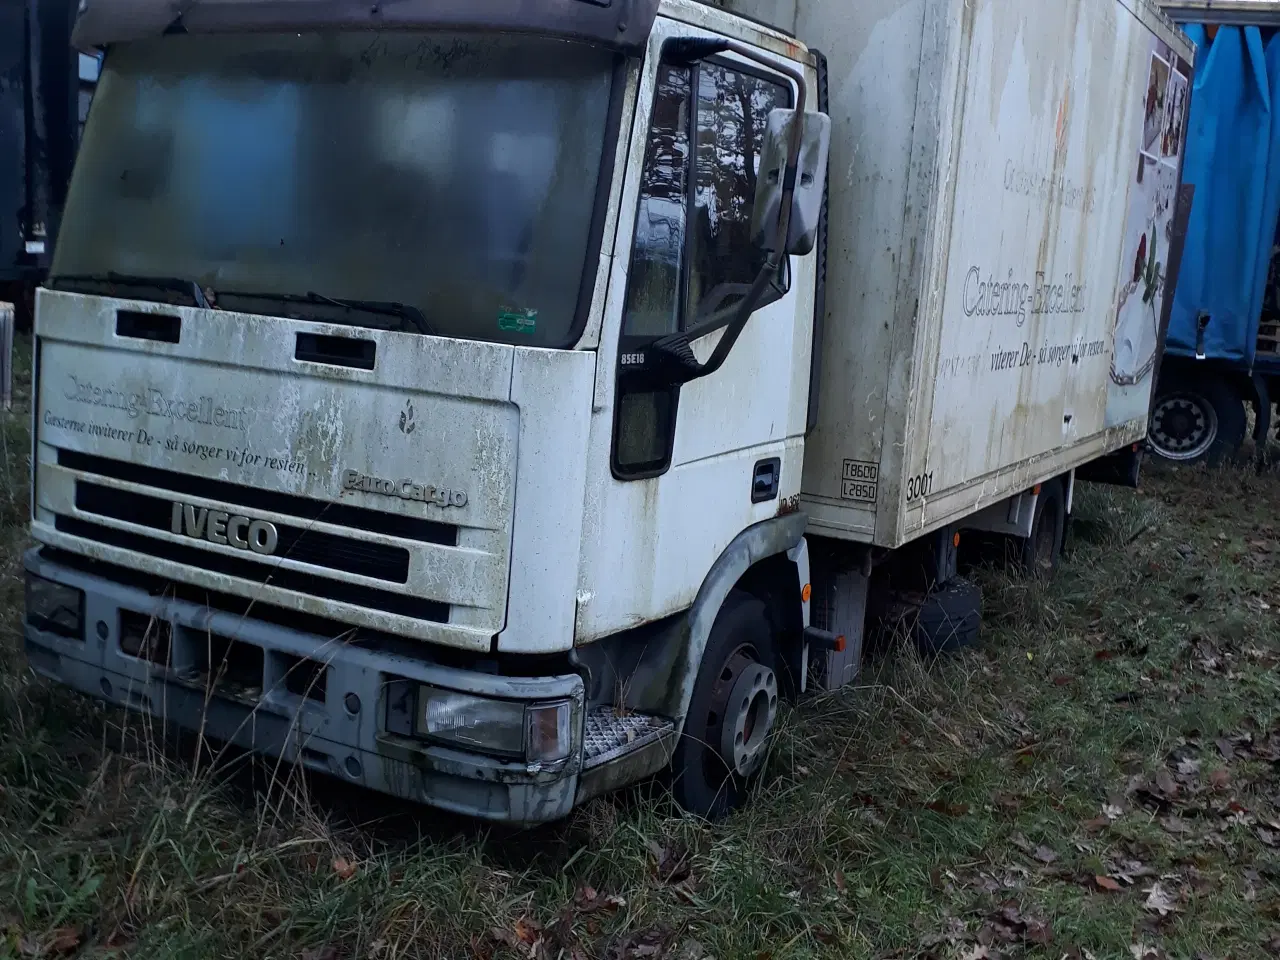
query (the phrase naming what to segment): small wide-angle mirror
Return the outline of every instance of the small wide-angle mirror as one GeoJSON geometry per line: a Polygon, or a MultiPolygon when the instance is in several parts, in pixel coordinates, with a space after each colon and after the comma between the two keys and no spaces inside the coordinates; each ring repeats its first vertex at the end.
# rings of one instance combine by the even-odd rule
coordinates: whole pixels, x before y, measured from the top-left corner
{"type": "MultiPolygon", "coordinates": [[[[785,253],[803,255],[811,252],[816,242],[825,184],[831,125],[828,114],[806,112],[803,116],[803,124],[785,253]]],[[[793,124],[800,119],[796,110],[777,108],[769,112],[760,157],[752,222],[752,239],[759,249],[774,250],[776,229],[783,197],[785,173],[793,124]]]]}

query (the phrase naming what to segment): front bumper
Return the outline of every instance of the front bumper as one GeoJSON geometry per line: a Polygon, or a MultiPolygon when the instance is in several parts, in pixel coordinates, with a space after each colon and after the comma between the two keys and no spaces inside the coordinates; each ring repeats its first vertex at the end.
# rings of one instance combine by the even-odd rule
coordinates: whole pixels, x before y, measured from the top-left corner
{"type": "Polygon", "coordinates": [[[119,706],[152,715],[165,724],[308,767],[389,794],[484,819],[527,824],[550,821],[567,815],[574,805],[582,760],[584,686],[579,675],[530,678],[505,677],[437,664],[217,610],[188,601],[159,596],[58,564],[32,550],[24,558],[28,573],[84,591],[83,641],[24,625],[25,647],[32,667],[41,675],[119,706]],[[568,759],[551,764],[504,761],[386,732],[388,692],[405,680],[481,695],[530,702],[570,698],[573,741],[568,759]],[[168,667],[127,654],[119,644],[124,624],[142,618],[164,632],[169,647],[168,667]],[[322,678],[300,688],[286,679],[296,673],[299,660],[323,665],[322,678]],[[219,660],[224,669],[210,669],[213,648],[225,650],[227,641],[235,641],[235,683],[229,682],[226,655],[219,660]]]}

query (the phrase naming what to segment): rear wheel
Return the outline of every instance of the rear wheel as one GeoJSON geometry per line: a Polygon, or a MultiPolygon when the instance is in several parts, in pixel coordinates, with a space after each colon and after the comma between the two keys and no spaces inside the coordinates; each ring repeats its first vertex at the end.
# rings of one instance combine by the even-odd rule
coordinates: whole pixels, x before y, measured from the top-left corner
{"type": "Polygon", "coordinates": [[[977,645],[980,636],[982,601],[981,590],[973,582],[955,576],[945,585],[932,592],[920,606],[914,629],[914,637],[918,650],[926,659],[957,652],[977,645]]]}
{"type": "Polygon", "coordinates": [[[681,736],[672,761],[673,795],[684,810],[709,819],[719,819],[744,801],[764,765],[777,714],[779,692],[771,624],[764,604],[752,595],[734,589],[724,603],[711,630],[681,736]]]}
{"type": "Polygon", "coordinates": [[[1055,480],[1043,484],[1037,500],[1030,536],[1017,539],[1019,549],[1018,566],[1023,575],[1037,579],[1048,580],[1056,573],[1064,544],[1066,521],[1065,494],[1061,483],[1055,480]]]}
{"type": "Polygon", "coordinates": [[[1243,397],[1230,383],[1217,376],[1176,377],[1159,391],[1152,413],[1149,431],[1150,444],[1155,453],[1165,459],[1181,463],[1204,462],[1218,464],[1234,458],[1238,453],[1246,433],[1247,423],[1243,397]]]}

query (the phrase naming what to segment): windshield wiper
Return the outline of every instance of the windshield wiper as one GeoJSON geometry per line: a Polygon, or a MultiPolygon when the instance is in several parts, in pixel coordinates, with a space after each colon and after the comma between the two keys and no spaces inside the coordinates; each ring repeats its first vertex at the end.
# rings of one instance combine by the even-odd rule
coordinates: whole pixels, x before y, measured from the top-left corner
{"type": "Polygon", "coordinates": [[[301,294],[269,292],[220,291],[218,296],[251,299],[262,299],[288,303],[327,304],[347,309],[394,317],[401,321],[400,326],[402,330],[415,330],[425,335],[435,334],[418,307],[396,301],[381,301],[331,297],[311,291],[301,294]]]}
{"type": "Polygon", "coordinates": [[[197,307],[205,309],[213,309],[199,283],[192,279],[162,276],[157,277],[126,274],[110,271],[104,274],[62,274],[51,278],[50,283],[55,285],[62,282],[84,282],[103,283],[130,286],[148,286],[159,289],[170,290],[191,295],[197,307]]]}
{"type": "Polygon", "coordinates": [[[412,324],[419,332],[430,336],[433,332],[422,313],[417,307],[397,301],[381,301],[330,297],[314,292],[308,292],[305,296],[309,301],[328,303],[345,308],[383,314],[397,317],[412,324]]]}

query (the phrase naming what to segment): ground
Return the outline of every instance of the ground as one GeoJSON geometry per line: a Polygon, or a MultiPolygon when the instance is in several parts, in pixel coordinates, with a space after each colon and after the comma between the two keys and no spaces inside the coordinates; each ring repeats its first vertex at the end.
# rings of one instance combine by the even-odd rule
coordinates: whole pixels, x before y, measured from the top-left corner
{"type": "Polygon", "coordinates": [[[0,425],[0,693],[0,957],[55,956],[389,958],[940,958],[1260,958],[1280,951],[1280,473],[1147,470],[1140,492],[1081,488],[1067,561],[1046,589],[984,569],[987,623],[981,649],[930,664],[894,650],[871,662],[857,688],[806,701],[787,713],[762,787],[750,808],[715,826],[682,817],[656,789],[593,802],[566,823],[535,831],[502,833],[267,766],[214,770],[207,755],[162,753],[144,725],[33,677],[20,651],[21,551],[25,536],[30,356],[23,355],[17,410],[0,425]]]}

